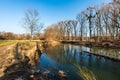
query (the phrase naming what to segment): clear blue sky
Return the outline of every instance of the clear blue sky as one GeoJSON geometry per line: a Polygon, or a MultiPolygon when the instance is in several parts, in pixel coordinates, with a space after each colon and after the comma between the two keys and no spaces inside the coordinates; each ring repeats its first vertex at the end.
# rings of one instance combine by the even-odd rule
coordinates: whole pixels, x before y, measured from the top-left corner
{"type": "Polygon", "coordinates": [[[92,6],[98,4],[100,5],[101,4],[105,2],[106,3],[108,3],[112,0],[0,0],[0,32],[3,31],[7,32],[11,32],[19,34],[21,33],[25,33],[25,32],[24,28],[20,27],[22,26],[22,19],[24,16],[25,11],[29,8],[32,7],[38,10],[40,15],[41,22],[42,22],[46,25],[44,26],[52,25],[50,24],[55,23],[59,21],[71,19],[75,19],[76,15],[77,14],[81,11],[86,9],[88,6],[92,6]]]}

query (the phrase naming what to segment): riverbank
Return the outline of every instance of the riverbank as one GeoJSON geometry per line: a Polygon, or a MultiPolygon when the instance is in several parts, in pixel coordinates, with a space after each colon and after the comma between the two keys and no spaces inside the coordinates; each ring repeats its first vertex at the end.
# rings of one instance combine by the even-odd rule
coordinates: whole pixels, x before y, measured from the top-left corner
{"type": "Polygon", "coordinates": [[[58,69],[62,70],[67,73],[67,80],[83,80],[84,78],[83,79],[81,78],[82,76],[90,79],[90,80],[94,80],[89,78],[90,75],[88,75],[89,72],[94,74],[94,76],[92,74],[91,77],[92,78],[95,76],[96,80],[118,80],[120,79],[119,75],[120,73],[119,69],[120,65],[120,62],[110,60],[103,57],[97,56],[83,52],[84,51],[86,51],[96,53],[113,57],[120,57],[117,53],[118,53],[118,50],[116,49],[97,48],[91,48],[79,45],[69,44],[61,44],[59,45],[53,46],[49,46],[46,50],[46,54],[43,54],[41,57],[39,66],[43,65],[41,66],[44,68],[51,69],[49,70],[54,70],[58,69]],[[75,64],[79,64],[80,68],[76,68],[75,64]],[[87,68],[88,70],[85,69],[87,68]],[[78,70],[79,69],[81,70],[78,70]],[[89,70],[91,71],[88,71],[89,70]]]}
{"type": "Polygon", "coordinates": [[[108,41],[96,42],[82,41],[60,41],[61,43],[70,44],[74,44],[81,45],[89,47],[100,47],[109,48],[120,49],[120,41],[108,41]]]}
{"type": "MultiPolygon", "coordinates": [[[[67,44],[71,44],[80,45],[91,48],[101,48],[112,49],[116,49],[120,50],[120,41],[109,41],[95,42],[87,42],[83,41],[85,42],[75,41],[61,41],[61,43],[67,44]]],[[[103,57],[107,59],[115,61],[119,61],[120,63],[120,58],[115,56],[106,55],[102,53],[97,52],[99,53],[91,52],[91,50],[89,51],[81,51],[90,55],[93,55],[103,57]]],[[[120,53],[120,52],[118,52],[118,57],[120,53]]],[[[113,55],[115,54],[110,54],[113,55]]]]}
{"type": "MultiPolygon", "coordinates": [[[[49,58],[45,60],[45,56],[46,54],[42,53],[42,50],[43,52],[45,48],[46,50],[47,55],[51,56],[55,56],[54,58],[55,58],[59,58],[57,56],[60,56],[59,59],[56,59],[58,62],[61,60],[62,64],[64,60],[67,61],[68,59],[68,62],[73,60],[73,61],[77,59],[75,59],[75,55],[77,58],[78,54],[80,58],[80,56],[83,56],[87,54],[82,54],[80,51],[82,50],[83,52],[83,53],[87,53],[91,55],[93,55],[91,51],[91,53],[87,52],[85,52],[83,48],[83,51],[80,46],[78,47],[77,44],[73,53],[73,50],[74,45],[66,45],[66,49],[65,46],[61,46],[64,44],[62,44],[59,46],[60,43],[55,41],[29,41],[25,42],[20,42],[16,44],[13,44],[0,47],[0,56],[3,56],[1,57],[0,58],[0,80],[16,80],[20,79],[31,80],[65,80],[69,77],[71,77],[66,73],[70,73],[64,70],[61,70],[61,68],[57,68],[59,69],[53,71],[49,69],[48,68],[43,70],[44,69],[39,69],[35,66],[37,65],[39,60],[41,60],[41,55],[44,63],[44,61],[45,61],[49,62],[51,58],[53,62],[54,59],[52,59],[52,58],[54,57],[49,58]],[[69,53],[66,55],[70,55],[69,51],[72,51],[71,54],[75,53],[74,54],[74,56],[65,57],[63,53],[65,52],[69,53]],[[72,50],[70,50],[71,48],[72,50]],[[44,60],[43,58],[44,56],[44,60]],[[76,50],[77,49],[79,50],[76,50]]],[[[88,58],[84,57],[83,61],[87,61],[85,60],[88,58]]],[[[40,63],[39,67],[40,67],[44,64],[41,65],[40,63]]],[[[57,66],[52,66],[52,68],[56,67],[57,66]]],[[[46,65],[48,66],[48,62],[46,65]]],[[[96,60],[94,61],[97,61],[97,57],[96,60]]],[[[95,51],[97,50],[92,50],[95,51]]],[[[84,47],[83,45],[82,47],[84,47]]],[[[96,51],[95,53],[97,53],[96,51]]],[[[91,58],[90,56],[89,58],[91,58]]],[[[72,63],[74,62],[70,62],[72,63]]]]}
{"type": "MultiPolygon", "coordinates": [[[[35,42],[37,41],[28,41],[26,42],[19,42],[15,44],[8,45],[0,47],[0,57],[1,55],[0,62],[0,80],[15,80],[19,79],[26,80],[50,80],[54,78],[57,78],[55,79],[60,80],[64,78],[62,77],[63,71],[61,74],[58,69],[54,75],[51,75],[54,73],[48,70],[46,70],[36,69],[35,66],[37,65],[41,55],[42,55],[42,49],[41,51],[42,46],[44,47],[45,42],[39,41],[35,42]],[[59,75],[60,74],[62,75],[59,75]]],[[[52,43],[51,44],[52,46],[52,43]]]]}
{"type": "MultiPolygon", "coordinates": [[[[108,41],[96,42],[92,42],[82,41],[84,42],[76,41],[57,41],[59,42],[55,41],[47,41],[48,44],[52,44],[48,46],[50,46],[54,44],[52,43],[56,43],[56,45],[60,44],[61,43],[66,44],[70,44],[79,45],[91,48],[101,48],[110,49],[114,50],[112,49],[120,50],[120,41],[108,41]]],[[[108,55],[106,53],[106,55],[103,53],[96,52],[98,53],[94,52],[91,52],[91,50],[89,51],[82,51],[82,52],[90,54],[88,55],[93,55],[103,57],[107,59],[115,61],[119,61],[120,63],[120,59],[119,56],[120,52],[118,50],[118,55],[114,54],[108,55]]]]}
{"type": "Polygon", "coordinates": [[[85,51],[81,51],[88,54],[91,56],[92,55],[103,57],[106,59],[107,59],[120,62],[120,58],[113,57],[101,54],[91,52],[85,51]]]}
{"type": "MultiPolygon", "coordinates": [[[[28,66],[30,61],[30,57],[32,56],[27,57],[28,53],[27,52],[31,50],[29,49],[34,50],[34,45],[36,44],[32,43],[24,42],[18,42],[20,43],[16,43],[9,45],[7,45],[0,47],[0,57],[1,55],[0,62],[0,78],[1,76],[0,80],[2,79],[3,80],[7,80],[10,78],[9,74],[10,76],[11,74],[16,75],[12,73],[14,73],[20,71],[25,70],[25,71],[29,69],[26,67],[31,67],[29,66],[28,66]],[[9,76],[8,78],[6,77],[9,76]]],[[[10,79],[10,80],[14,80],[12,79],[10,79]]],[[[12,78],[12,75],[11,77],[12,78]]]]}

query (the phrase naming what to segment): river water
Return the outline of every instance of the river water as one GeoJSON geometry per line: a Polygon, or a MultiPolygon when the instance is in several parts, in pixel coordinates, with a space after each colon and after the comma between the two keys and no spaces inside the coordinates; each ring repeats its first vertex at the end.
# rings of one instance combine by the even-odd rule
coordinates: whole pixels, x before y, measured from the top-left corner
{"type": "Polygon", "coordinates": [[[47,70],[54,71],[58,71],[60,70],[65,72],[67,76],[66,80],[120,80],[120,62],[118,62],[106,59],[102,57],[86,54],[85,52],[81,52],[83,51],[87,51],[94,52],[100,54],[106,55],[118,58],[120,58],[120,50],[118,49],[114,49],[96,48],[90,48],[82,46],[76,45],[66,44],[62,44],[60,45],[47,47],[45,51],[41,56],[38,63],[37,68],[41,68],[47,70]]]}

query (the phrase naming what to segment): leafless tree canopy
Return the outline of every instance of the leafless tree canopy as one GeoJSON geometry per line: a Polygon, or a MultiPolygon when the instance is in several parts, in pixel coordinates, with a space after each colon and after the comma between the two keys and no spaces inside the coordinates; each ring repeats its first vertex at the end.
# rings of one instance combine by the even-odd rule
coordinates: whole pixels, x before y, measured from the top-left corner
{"type": "MultiPolygon", "coordinates": [[[[48,27],[45,31],[45,35],[49,34],[49,35],[49,37],[51,36],[51,39],[54,35],[55,38],[53,39],[62,40],[78,40],[85,41],[83,40],[88,41],[95,41],[97,42],[105,40],[120,40],[120,1],[118,0],[114,0],[112,1],[114,2],[110,3],[100,6],[98,6],[98,5],[86,8],[87,9],[77,14],[76,19],[77,20],[71,20],[61,21],[48,27]],[[52,33],[52,35],[51,35],[50,34],[52,33]]],[[[46,39],[48,37],[47,35],[46,39]]]]}
{"type": "Polygon", "coordinates": [[[24,21],[24,28],[25,28],[27,32],[29,32],[32,37],[34,37],[32,36],[36,33],[40,33],[40,32],[43,27],[43,25],[40,21],[39,14],[37,10],[33,8],[29,8],[26,12],[25,14],[24,21]]]}
{"type": "MultiPolygon", "coordinates": [[[[27,39],[32,38],[40,39],[41,38],[39,37],[44,35],[44,38],[50,40],[50,39],[55,40],[72,40],[89,41],[93,41],[97,42],[107,40],[120,40],[120,0],[113,0],[113,2],[112,3],[104,4],[101,6],[99,6],[97,5],[86,8],[85,10],[80,12],[76,15],[76,19],[72,20],[68,20],[60,21],[51,25],[47,26],[47,28],[45,29],[43,34],[40,34],[42,29],[43,29],[44,25],[40,22],[39,14],[37,10],[33,8],[29,8],[25,13],[25,15],[23,21],[24,27],[28,33],[30,33],[27,37],[27,39]]],[[[3,39],[9,39],[11,38],[7,36],[9,36],[13,37],[14,34],[10,33],[4,33],[3,35],[3,32],[0,36],[1,38],[1,35],[3,39]]],[[[24,36],[26,35],[21,35],[21,38],[25,38],[24,36]]]]}

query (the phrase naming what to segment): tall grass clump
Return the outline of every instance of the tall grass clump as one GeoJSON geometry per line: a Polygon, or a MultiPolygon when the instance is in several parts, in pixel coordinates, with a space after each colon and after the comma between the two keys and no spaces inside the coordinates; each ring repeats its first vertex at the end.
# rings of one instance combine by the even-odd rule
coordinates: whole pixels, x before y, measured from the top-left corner
{"type": "Polygon", "coordinates": [[[81,66],[77,64],[77,65],[74,66],[77,68],[77,74],[85,80],[97,80],[95,76],[92,71],[91,71],[85,67],[81,67],[81,66]]]}

